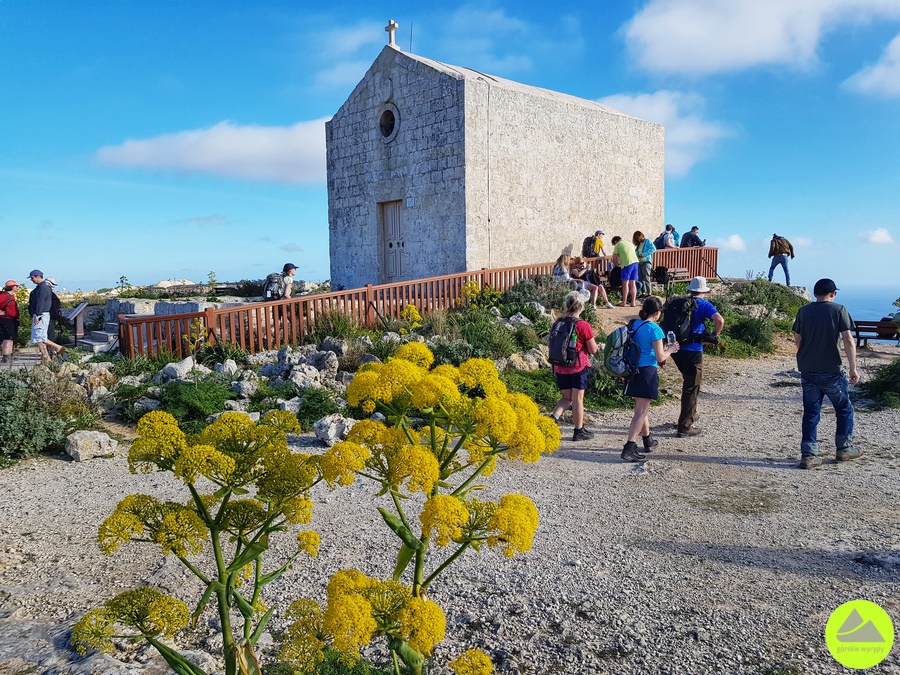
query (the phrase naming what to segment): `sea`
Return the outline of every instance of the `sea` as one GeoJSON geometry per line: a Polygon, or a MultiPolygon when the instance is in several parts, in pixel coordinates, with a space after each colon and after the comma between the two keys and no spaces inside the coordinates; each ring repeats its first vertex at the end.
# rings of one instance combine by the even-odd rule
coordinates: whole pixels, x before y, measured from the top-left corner
{"type": "Polygon", "coordinates": [[[900,297],[900,283],[896,286],[854,286],[841,285],[835,297],[835,302],[842,304],[847,308],[852,318],[862,320],[879,320],[896,312],[900,311],[900,308],[893,306],[893,302],[900,297]]]}

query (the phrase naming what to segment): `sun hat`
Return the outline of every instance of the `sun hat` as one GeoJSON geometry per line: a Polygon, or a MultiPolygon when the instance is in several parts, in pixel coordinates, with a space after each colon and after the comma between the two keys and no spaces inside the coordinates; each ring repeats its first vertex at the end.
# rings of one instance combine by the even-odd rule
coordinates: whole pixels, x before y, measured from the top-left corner
{"type": "Polygon", "coordinates": [[[814,296],[824,296],[836,291],[839,290],[836,286],[834,281],[828,278],[824,278],[817,281],[814,287],[814,296]]]}
{"type": "Polygon", "coordinates": [[[11,280],[7,280],[4,286],[4,287],[8,288],[13,286],[18,287],[19,285],[15,280],[9,279],[11,280]]]}
{"type": "Polygon", "coordinates": [[[38,269],[34,269],[30,272],[29,277],[39,276],[43,277],[43,272],[38,269]]]}
{"type": "Polygon", "coordinates": [[[52,287],[55,287],[57,284],[54,278],[52,277],[48,277],[44,280],[52,287]]]}
{"type": "Polygon", "coordinates": [[[692,278],[686,289],[690,292],[705,293],[710,291],[709,286],[708,288],[706,277],[699,276],[692,278]]]}

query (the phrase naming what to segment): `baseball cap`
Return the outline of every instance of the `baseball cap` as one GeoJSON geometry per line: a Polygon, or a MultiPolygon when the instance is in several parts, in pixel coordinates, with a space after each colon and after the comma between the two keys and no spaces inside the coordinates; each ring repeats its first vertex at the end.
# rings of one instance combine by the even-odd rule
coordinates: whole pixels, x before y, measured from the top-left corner
{"type": "Polygon", "coordinates": [[[595,236],[605,236],[605,234],[602,230],[598,230],[595,232],[595,236]]]}
{"type": "Polygon", "coordinates": [[[839,290],[836,286],[834,281],[828,278],[824,278],[817,281],[814,287],[814,296],[824,296],[836,291],[839,290]]]}
{"type": "Polygon", "coordinates": [[[43,277],[43,272],[38,269],[34,269],[29,273],[29,277],[39,276],[43,277]]]}
{"type": "Polygon", "coordinates": [[[292,263],[286,263],[283,267],[283,273],[286,273],[294,269],[299,269],[297,268],[299,267],[292,263]]]}
{"type": "Polygon", "coordinates": [[[693,226],[691,229],[691,231],[699,231],[699,227],[697,226],[693,226]]]}
{"type": "Polygon", "coordinates": [[[11,279],[6,281],[5,286],[6,287],[13,287],[13,286],[17,287],[20,285],[14,280],[11,279]]]}

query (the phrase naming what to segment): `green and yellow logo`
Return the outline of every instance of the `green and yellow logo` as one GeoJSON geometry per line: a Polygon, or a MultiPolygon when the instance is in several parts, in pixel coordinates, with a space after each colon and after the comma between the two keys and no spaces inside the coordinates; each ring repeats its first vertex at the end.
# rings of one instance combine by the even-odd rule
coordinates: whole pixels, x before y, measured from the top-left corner
{"type": "Polygon", "coordinates": [[[840,663],[849,668],[860,669],[869,668],[876,665],[885,659],[891,650],[895,636],[893,623],[889,615],[877,604],[864,600],[855,600],[843,604],[833,611],[826,625],[825,632],[826,643],[833,657],[840,663]]]}

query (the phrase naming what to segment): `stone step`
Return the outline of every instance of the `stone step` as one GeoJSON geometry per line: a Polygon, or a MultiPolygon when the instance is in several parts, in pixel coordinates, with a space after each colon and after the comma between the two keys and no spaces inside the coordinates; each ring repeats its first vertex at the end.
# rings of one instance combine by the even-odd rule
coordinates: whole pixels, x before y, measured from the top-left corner
{"type": "Polygon", "coordinates": [[[89,331],[84,338],[100,342],[111,342],[118,338],[118,331],[113,331],[102,330],[98,331],[89,331]]]}

